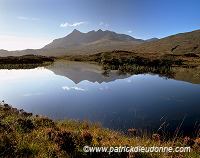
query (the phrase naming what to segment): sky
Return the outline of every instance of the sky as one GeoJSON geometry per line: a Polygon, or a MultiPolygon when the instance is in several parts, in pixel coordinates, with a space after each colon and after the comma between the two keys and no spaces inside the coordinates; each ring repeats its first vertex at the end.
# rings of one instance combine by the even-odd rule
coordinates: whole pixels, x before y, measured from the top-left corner
{"type": "Polygon", "coordinates": [[[143,39],[147,39],[155,37],[161,38],[179,33],[187,32],[200,29],[200,1],[198,0],[0,0],[0,49],[11,50],[34,49],[38,49],[58,38],[64,37],[70,33],[75,29],[85,33],[94,30],[100,29],[113,31],[119,33],[127,34],[133,37],[143,39]]]}

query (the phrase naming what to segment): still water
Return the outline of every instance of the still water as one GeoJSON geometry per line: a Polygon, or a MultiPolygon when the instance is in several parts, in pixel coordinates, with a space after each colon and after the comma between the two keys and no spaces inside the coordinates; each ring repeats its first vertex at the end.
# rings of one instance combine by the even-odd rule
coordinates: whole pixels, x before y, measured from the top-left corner
{"type": "Polygon", "coordinates": [[[128,74],[119,76],[117,71],[110,71],[108,76],[102,75],[102,69],[100,66],[84,63],[79,63],[63,61],[59,61],[47,67],[41,67],[33,69],[15,69],[10,70],[4,69],[0,69],[0,99],[20,109],[37,114],[50,117],[56,120],[65,119],[84,119],[96,122],[101,122],[104,127],[124,131],[130,128],[141,128],[157,132],[158,128],[163,124],[161,130],[174,131],[182,122],[181,131],[195,133],[199,127],[200,115],[200,86],[199,82],[200,76],[199,69],[194,69],[174,68],[174,78],[170,79],[165,77],[160,77],[156,74],[144,74],[132,75],[128,74]]]}

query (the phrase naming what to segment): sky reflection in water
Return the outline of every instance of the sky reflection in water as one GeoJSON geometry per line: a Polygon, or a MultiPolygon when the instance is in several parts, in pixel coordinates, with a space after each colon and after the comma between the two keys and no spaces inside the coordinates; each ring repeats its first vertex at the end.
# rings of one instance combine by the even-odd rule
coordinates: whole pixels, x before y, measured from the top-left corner
{"type": "MultiPolygon", "coordinates": [[[[52,70],[41,68],[29,70],[0,70],[0,85],[1,89],[0,94],[0,99],[3,100],[17,108],[30,112],[34,112],[34,114],[39,114],[50,117],[54,119],[72,118],[77,119],[87,119],[93,121],[98,121],[102,122],[104,126],[116,129],[123,130],[130,128],[136,128],[153,129],[155,132],[164,121],[168,130],[172,130],[180,124],[184,116],[186,116],[182,129],[196,130],[194,126],[200,115],[200,85],[169,79],[161,78],[156,75],[145,74],[132,76],[128,75],[120,78],[122,79],[112,78],[112,81],[99,83],[97,82],[91,82],[92,75],[88,76],[90,79],[80,81],[79,83],[75,83],[70,79],[65,76],[55,75],[52,70]]],[[[99,71],[95,71],[95,73],[99,75],[99,71]]]]}

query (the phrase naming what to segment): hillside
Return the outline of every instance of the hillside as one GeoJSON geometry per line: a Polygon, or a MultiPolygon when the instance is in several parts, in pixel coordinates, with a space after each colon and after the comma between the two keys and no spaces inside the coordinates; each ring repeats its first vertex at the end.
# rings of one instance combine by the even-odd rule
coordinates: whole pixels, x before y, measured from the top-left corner
{"type": "Polygon", "coordinates": [[[197,30],[195,31],[183,33],[178,34],[167,37],[157,40],[141,44],[141,45],[129,47],[127,50],[136,52],[137,53],[172,53],[176,54],[189,53],[200,53],[200,30],[197,30]]]}

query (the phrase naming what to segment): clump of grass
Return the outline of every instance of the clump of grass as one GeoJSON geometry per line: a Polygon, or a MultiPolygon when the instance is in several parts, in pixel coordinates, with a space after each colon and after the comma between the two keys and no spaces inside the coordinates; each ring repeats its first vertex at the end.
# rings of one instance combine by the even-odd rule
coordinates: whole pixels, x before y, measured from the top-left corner
{"type": "Polygon", "coordinates": [[[66,130],[59,130],[61,131],[57,131],[55,136],[53,140],[57,143],[61,151],[63,150],[70,154],[73,153],[76,148],[76,143],[75,141],[76,139],[73,133],[73,132],[66,130]]]}
{"type": "Polygon", "coordinates": [[[152,135],[152,139],[155,141],[160,141],[161,139],[161,138],[160,134],[155,133],[155,134],[152,135]]]}
{"type": "Polygon", "coordinates": [[[18,110],[7,104],[2,104],[0,107],[0,157],[84,157],[142,157],[146,158],[159,157],[163,158],[170,157],[199,157],[200,143],[199,135],[193,138],[186,137],[186,138],[176,136],[176,139],[163,139],[161,135],[155,133],[151,136],[145,133],[141,134],[137,129],[129,129],[129,135],[126,135],[121,132],[111,130],[107,128],[103,128],[100,123],[92,123],[87,121],[71,120],[56,122],[47,117],[24,115],[25,114],[23,110],[18,110]],[[85,145],[93,147],[108,147],[131,146],[135,147],[138,146],[150,147],[155,146],[171,147],[181,146],[191,146],[191,153],[174,153],[176,152],[168,153],[136,153],[118,152],[114,153],[99,152],[87,153],[82,150],[85,145]]]}
{"type": "Polygon", "coordinates": [[[92,136],[88,131],[82,131],[82,135],[83,139],[87,144],[91,144],[92,142],[93,137],[92,136]]]}
{"type": "Polygon", "coordinates": [[[131,136],[136,136],[138,132],[137,129],[128,129],[128,133],[129,131],[131,136]]]}

